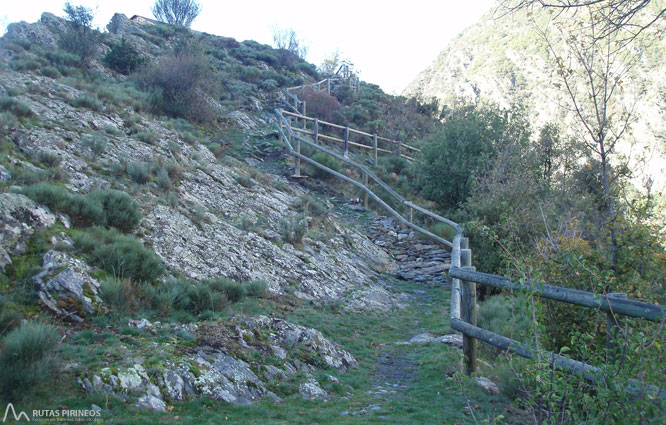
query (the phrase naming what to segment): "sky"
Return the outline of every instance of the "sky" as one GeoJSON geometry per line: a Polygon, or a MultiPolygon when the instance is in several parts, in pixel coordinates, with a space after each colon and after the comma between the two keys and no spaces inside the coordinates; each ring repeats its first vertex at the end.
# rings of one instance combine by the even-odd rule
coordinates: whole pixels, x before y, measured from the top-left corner
{"type": "MultiPolygon", "coordinates": [[[[265,44],[273,45],[273,28],[292,28],[308,48],[307,61],[318,65],[338,48],[344,58],[353,63],[362,80],[379,85],[387,93],[398,94],[427,67],[457,34],[477,21],[482,15],[493,7],[495,0],[411,0],[407,1],[343,0],[328,2],[313,0],[272,1],[238,0],[225,1],[215,0],[200,0],[202,12],[192,25],[192,29],[243,41],[249,39],[265,44]]],[[[0,33],[4,33],[6,24],[19,21],[36,22],[44,10],[63,17],[64,0],[1,0],[3,4],[0,10],[0,33]]],[[[91,8],[95,15],[94,25],[103,30],[114,13],[152,17],[151,7],[155,0],[73,0],[72,4],[91,8]]]]}

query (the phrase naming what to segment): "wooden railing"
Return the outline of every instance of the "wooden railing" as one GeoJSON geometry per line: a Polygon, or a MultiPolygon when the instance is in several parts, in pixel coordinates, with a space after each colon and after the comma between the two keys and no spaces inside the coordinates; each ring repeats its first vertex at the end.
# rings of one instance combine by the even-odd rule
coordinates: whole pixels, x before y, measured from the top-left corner
{"type": "Polygon", "coordinates": [[[300,126],[292,126],[292,131],[311,136],[316,144],[322,142],[332,142],[341,144],[344,156],[348,156],[349,150],[352,147],[371,152],[374,164],[377,164],[378,153],[399,156],[410,161],[414,161],[414,157],[401,152],[417,153],[421,151],[417,148],[399,141],[379,136],[341,125],[321,120],[297,113],[283,110],[281,112],[284,116],[289,117],[297,121],[300,126]],[[363,142],[367,139],[367,144],[363,142]]]}
{"type": "MultiPolygon", "coordinates": [[[[364,192],[364,203],[367,208],[368,195],[392,216],[405,226],[451,249],[451,266],[448,275],[451,280],[450,327],[463,334],[463,350],[466,374],[474,374],[477,366],[477,340],[530,359],[535,358],[536,353],[523,343],[476,326],[476,283],[514,291],[530,291],[531,294],[553,300],[601,310],[608,312],[608,344],[611,348],[615,342],[613,336],[617,333],[618,321],[616,315],[630,316],[663,323],[666,319],[665,307],[626,299],[624,294],[599,294],[549,285],[518,285],[501,276],[477,272],[472,265],[472,254],[467,238],[463,237],[463,227],[459,224],[406,200],[364,166],[352,160],[345,154],[350,144],[348,138],[342,155],[316,142],[322,138],[318,130],[321,122],[299,113],[297,106],[294,113],[278,109],[274,110],[278,120],[277,128],[279,135],[290,155],[294,156],[296,175],[300,176],[300,160],[305,162],[357,187],[364,192]],[[358,170],[362,176],[360,181],[331,169],[302,154],[300,150],[301,142],[358,170]],[[452,242],[414,224],[414,211],[454,228],[456,232],[452,242]],[[369,179],[386,192],[393,201],[408,208],[408,217],[404,216],[368,187],[369,179]],[[291,120],[286,116],[303,121],[303,128],[293,128],[291,120]],[[307,130],[307,121],[315,121],[313,131],[307,130]],[[311,141],[302,135],[312,136],[311,141]]],[[[610,377],[603,377],[599,368],[555,353],[541,352],[541,358],[547,358],[551,365],[568,372],[581,374],[591,382],[599,382],[610,377]]],[[[625,388],[632,393],[646,391],[666,399],[666,391],[658,387],[645,385],[632,380],[625,388]]],[[[381,152],[374,143],[370,146],[375,152],[381,152]]],[[[286,92],[298,102],[298,97],[286,92]]],[[[376,137],[360,131],[361,135],[376,137]]],[[[344,128],[347,135],[351,129],[344,128]]],[[[376,153],[373,160],[376,165],[376,153]]]]}

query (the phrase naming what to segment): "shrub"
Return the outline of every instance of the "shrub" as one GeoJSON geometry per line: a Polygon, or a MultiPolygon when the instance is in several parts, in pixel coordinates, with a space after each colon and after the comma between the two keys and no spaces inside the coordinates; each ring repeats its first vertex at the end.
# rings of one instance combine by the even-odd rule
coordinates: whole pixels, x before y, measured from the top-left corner
{"type": "Polygon", "coordinates": [[[150,179],[150,168],[148,164],[144,162],[139,162],[133,161],[127,165],[127,171],[130,176],[131,180],[138,184],[143,184],[147,183],[150,179]]]}
{"type": "Polygon", "coordinates": [[[161,260],[150,250],[144,247],[142,243],[132,236],[124,235],[113,229],[106,229],[99,227],[93,227],[88,232],[77,234],[74,239],[79,248],[92,255],[96,263],[103,269],[113,276],[139,281],[151,282],[164,272],[165,268],[161,260]]]}
{"type": "Polygon", "coordinates": [[[61,74],[57,68],[53,66],[47,66],[40,69],[40,73],[44,76],[48,77],[49,78],[55,79],[61,76],[61,74]]]}
{"type": "Polygon", "coordinates": [[[53,152],[43,151],[39,151],[37,155],[38,161],[50,167],[54,167],[60,165],[61,159],[57,154],[53,152]]]}
{"type": "Polygon", "coordinates": [[[62,186],[44,182],[38,184],[22,188],[21,193],[38,203],[43,204],[55,211],[64,211],[69,207],[70,193],[62,186]]]}
{"type": "Polygon", "coordinates": [[[187,296],[189,303],[185,309],[195,314],[200,314],[207,310],[214,311],[222,311],[227,305],[226,293],[217,291],[212,288],[210,284],[204,282],[202,283],[196,283],[188,285],[187,296]]]}
{"type": "Polygon", "coordinates": [[[23,317],[19,312],[9,309],[5,301],[0,297],[0,339],[4,335],[10,332],[21,324],[23,317]]]}
{"type": "Polygon", "coordinates": [[[89,196],[77,195],[71,195],[64,210],[69,216],[72,221],[76,226],[83,227],[89,227],[95,225],[105,225],[105,212],[102,205],[94,199],[89,196]]]}
{"type": "Polygon", "coordinates": [[[244,284],[246,292],[248,296],[253,297],[260,298],[264,296],[268,288],[268,283],[263,280],[254,280],[244,284]]]}
{"type": "Polygon", "coordinates": [[[137,50],[123,37],[120,43],[114,43],[109,51],[103,59],[104,63],[108,65],[111,68],[123,74],[127,75],[134,71],[145,62],[145,58],[141,56],[137,50]]]}
{"type": "Polygon", "coordinates": [[[170,176],[168,170],[163,167],[159,169],[156,178],[158,187],[166,192],[170,191],[172,188],[172,184],[170,176]]]}
{"type": "Polygon", "coordinates": [[[242,186],[246,188],[250,188],[254,186],[254,182],[251,177],[244,175],[240,175],[235,177],[235,181],[242,186]]]}
{"type": "Polygon", "coordinates": [[[525,341],[529,335],[531,327],[530,314],[529,310],[522,300],[518,298],[511,298],[501,295],[491,296],[491,297],[480,305],[478,312],[478,326],[504,336],[520,341],[525,341]]]}
{"type": "Polygon", "coordinates": [[[100,284],[100,294],[103,300],[109,305],[121,310],[126,309],[129,301],[129,296],[131,292],[130,288],[131,284],[129,281],[120,279],[115,277],[106,277],[100,284]]]}
{"type": "MultiPolygon", "coordinates": [[[[316,152],[312,157],[313,160],[328,168],[333,170],[339,172],[341,167],[339,161],[333,157],[325,153],[321,152],[316,152]]],[[[314,176],[321,179],[327,179],[332,177],[332,174],[317,167],[311,166],[313,175],[314,176]]]]}
{"type": "Polygon", "coordinates": [[[143,84],[151,91],[148,100],[153,110],[177,117],[181,117],[204,122],[212,119],[212,113],[206,99],[201,96],[200,92],[207,89],[208,76],[211,72],[209,62],[200,45],[190,42],[181,42],[175,49],[173,53],[162,57],[155,63],[147,67],[142,76],[143,84]]]}
{"type": "Polygon", "coordinates": [[[419,166],[420,171],[414,187],[419,189],[422,196],[437,203],[441,209],[453,209],[461,205],[470,195],[475,178],[490,168],[490,160],[509,145],[519,146],[527,150],[530,135],[529,126],[524,116],[519,109],[503,110],[494,106],[469,106],[458,110],[448,118],[442,131],[435,135],[431,141],[422,148],[419,166]]]}
{"type": "Polygon", "coordinates": [[[149,131],[141,131],[135,135],[135,137],[145,143],[152,145],[156,142],[157,138],[157,137],[153,132],[149,131]]]}
{"type": "Polygon", "coordinates": [[[301,244],[308,229],[308,218],[301,214],[286,218],[280,221],[279,228],[279,232],[283,240],[284,241],[291,244],[301,244]]]}
{"type": "Polygon", "coordinates": [[[0,115],[0,134],[8,134],[12,129],[16,128],[17,124],[17,120],[13,113],[6,112],[2,112],[0,115]]]}
{"type": "Polygon", "coordinates": [[[229,279],[223,278],[220,278],[208,281],[207,280],[206,284],[215,290],[224,293],[229,301],[233,303],[241,301],[247,294],[246,292],[246,288],[239,283],[229,279]]]}
{"type": "Polygon", "coordinates": [[[92,28],[93,15],[91,10],[82,6],[73,6],[67,1],[64,10],[67,14],[68,28],[61,34],[59,42],[61,47],[66,50],[79,56],[81,64],[85,65],[92,55],[96,53],[101,34],[92,28]]]}
{"type": "Polygon", "coordinates": [[[138,203],[126,193],[121,191],[105,189],[97,189],[86,196],[101,204],[105,214],[104,223],[105,226],[114,227],[123,232],[129,232],[133,230],[142,218],[138,203]]]}
{"type": "Polygon", "coordinates": [[[307,109],[308,115],[315,117],[322,120],[332,122],[336,116],[336,112],[341,111],[342,106],[338,100],[334,96],[330,95],[325,91],[320,91],[311,89],[304,90],[306,91],[298,96],[307,103],[307,109]]]}
{"type": "Polygon", "coordinates": [[[73,104],[74,106],[79,107],[87,108],[96,111],[100,111],[103,109],[103,105],[96,95],[87,93],[83,93],[85,94],[80,95],[74,99],[73,104]]]}
{"type": "Polygon", "coordinates": [[[320,217],[325,215],[328,213],[328,209],[325,204],[312,197],[308,195],[302,195],[299,199],[300,209],[301,207],[302,213],[306,216],[310,214],[315,217],[320,217]]]}
{"type": "Polygon", "coordinates": [[[29,106],[22,102],[14,98],[5,96],[0,96],[0,111],[5,111],[10,112],[14,115],[19,118],[29,118],[34,116],[34,112],[30,108],[29,106]]]}
{"type": "Polygon", "coordinates": [[[91,155],[94,159],[99,156],[106,150],[107,144],[107,140],[103,137],[98,134],[92,135],[87,135],[83,137],[82,142],[82,147],[86,149],[90,150],[91,155]]]}
{"type": "Polygon", "coordinates": [[[55,347],[58,340],[58,333],[52,328],[41,323],[29,322],[8,333],[2,341],[2,348],[0,352],[0,388],[3,394],[9,396],[20,396],[36,384],[49,379],[55,364],[55,347]]]}

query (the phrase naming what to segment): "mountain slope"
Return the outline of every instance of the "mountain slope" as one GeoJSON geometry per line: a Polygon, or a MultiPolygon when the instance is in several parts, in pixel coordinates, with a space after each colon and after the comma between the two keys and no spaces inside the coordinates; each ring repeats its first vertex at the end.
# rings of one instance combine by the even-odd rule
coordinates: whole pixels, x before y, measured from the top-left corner
{"type": "MultiPolygon", "coordinates": [[[[467,29],[451,42],[425,70],[404,90],[403,95],[423,99],[437,98],[441,107],[454,107],[457,103],[489,100],[505,107],[520,103],[527,107],[535,133],[548,122],[556,122],[570,135],[580,134],[580,129],[574,114],[565,110],[562,106],[568,104],[564,92],[557,87],[559,79],[544,40],[540,37],[527,14],[523,12],[498,18],[490,11],[475,25],[467,29]]],[[[666,169],[663,164],[666,156],[662,141],[666,132],[665,117],[666,63],[663,59],[666,51],[666,43],[663,38],[657,40],[647,49],[633,73],[639,87],[644,87],[644,92],[639,95],[636,110],[638,119],[633,126],[633,133],[618,147],[618,151],[630,158],[630,168],[635,172],[634,181],[638,184],[647,176],[654,177],[657,189],[663,189],[666,183],[666,169]]],[[[543,27],[549,18],[547,12],[539,11],[540,15],[536,17],[539,27],[543,27]]],[[[631,101],[631,94],[622,101],[631,101]]]]}

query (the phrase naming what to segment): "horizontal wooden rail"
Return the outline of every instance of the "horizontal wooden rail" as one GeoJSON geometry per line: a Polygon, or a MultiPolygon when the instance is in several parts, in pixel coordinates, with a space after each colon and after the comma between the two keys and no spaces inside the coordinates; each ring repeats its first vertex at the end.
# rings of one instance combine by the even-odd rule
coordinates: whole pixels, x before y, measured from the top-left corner
{"type": "MultiPolygon", "coordinates": [[[[277,128],[280,135],[288,150],[289,154],[298,158],[308,163],[358,187],[366,193],[400,222],[407,227],[424,235],[449,248],[453,248],[453,243],[417,225],[413,224],[392,208],[383,200],[364,184],[329,168],[294,150],[287,136],[283,130],[283,126],[278,123],[277,128]]],[[[298,135],[291,127],[288,120],[282,115],[282,111],[276,109],[276,113],[280,121],[291,137],[296,138],[300,143],[304,143],[309,146],[315,149],[328,154],[341,161],[359,170],[366,175],[394,198],[401,204],[406,205],[407,201],[368,169],[361,165],[320,145],[314,143],[298,135]]],[[[435,219],[438,216],[432,212],[435,219]]]]}
{"type": "Polygon", "coordinates": [[[540,297],[590,308],[598,309],[627,316],[641,318],[652,321],[662,321],[665,316],[664,307],[647,303],[602,295],[584,291],[550,285],[532,284],[523,285],[514,283],[505,277],[453,267],[449,271],[449,276],[463,280],[470,281],[502,289],[509,289],[519,291],[529,291],[540,297]]]}
{"type": "MultiPolygon", "coordinates": [[[[531,349],[518,341],[494,333],[466,322],[459,318],[452,318],[450,322],[451,328],[496,347],[516,354],[522,357],[530,359],[535,359],[535,354],[531,349]]],[[[598,383],[607,381],[599,368],[550,352],[542,352],[543,358],[548,358],[549,363],[553,366],[572,373],[582,374],[587,380],[598,383]]],[[[660,388],[652,385],[647,386],[635,380],[631,380],[629,385],[624,388],[631,393],[645,391],[653,395],[657,395],[666,400],[666,390],[660,388]]]]}
{"type": "MultiPolygon", "coordinates": [[[[420,152],[420,149],[401,142],[383,137],[377,136],[376,140],[384,141],[395,145],[399,145],[409,150],[416,152],[420,152]]],[[[299,119],[310,121],[314,121],[316,119],[302,114],[283,110],[282,114],[299,119]]],[[[317,119],[318,126],[326,126],[342,130],[344,130],[348,127],[337,124],[317,119]]],[[[349,128],[349,132],[368,137],[373,137],[375,135],[355,129],[349,128]]],[[[401,154],[401,156],[413,162],[414,158],[407,155],[401,154]]],[[[392,153],[391,151],[383,150],[382,152],[392,153]]],[[[321,133],[318,137],[322,137],[321,133]]],[[[290,95],[295,97],[294,95],[290,94],[290,95]]]]}

